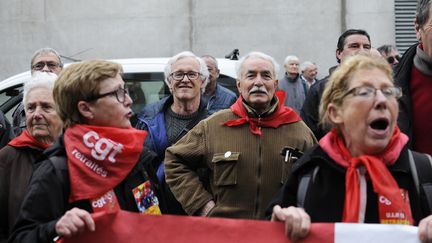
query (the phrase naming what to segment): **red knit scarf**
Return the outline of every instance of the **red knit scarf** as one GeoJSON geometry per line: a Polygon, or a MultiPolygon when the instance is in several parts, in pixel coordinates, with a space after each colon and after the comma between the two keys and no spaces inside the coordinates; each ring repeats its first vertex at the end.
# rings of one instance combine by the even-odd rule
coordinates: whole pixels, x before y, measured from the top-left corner
{"type": "Polygon", "coordinates": [[[132,128],[124,129],[109,127],[82,125],[76,125],[67,129],[64,135],[64,140],[68,161],[68,166],[71,191],[69,199],[70,202],[86,199],[94,199],[104,195],[119,184],[130,172],[137,162],[142,149],[147,132],[132,128]]]}
{"type": "Polygon", "coordinates": [[[249,117],[247,112],[243,104],[242,96],[240,96],[234,104],[230,107],[233,113],[241,117],[241,118],[225,122],[224,125],[229,126],[238,126],[249,122],[249,129],[252,134],[262,136],[262,132],[258,127],[269,127],[276,128],[283,124],[293,123],[301,120],[301,119],[294,110],[284,105],[284,101],[285,97],[283,92],[278,92],[278,90],[275,94],[279,103],[277,108],[275,112],[268,116],[261,118],[253,118],[249,117]]]}
{"type": "Polygon", "coordinates": [[[379,202],[380,223],[394,223],[413,224],[409,202],[404,197],[397,183],[391,174],[387,167],[395,163],[408,139],[406,135],[400,132],[399,128],[396,127],[391,139],[384,152],[377,155],[362,155],[358,157],[352,157],[345,145],[344,140],[335,129],[332,130],[319,141],[320,146],[336,163],[347,169],[346,176],[346,183],[345,200],[343,216],[343,222],[359,222],[360,197],[359,184],[359,176],[356,169],[361,165],[365,167],[372,182],[374,191],[378,194],[379,201],[384,201],[385,203],[379,202]],[[395,219],[394,215],[401,216],[395,219]],[[391,217],[385,216],[390,215],[391,217]]]}
{"type": "Polygon", "coordinates": [[[30,134],[28,131],[29,130],[24,130],[20,135],[9,142],[8,145],[12,146],[13,147],[27,147],[38,148],[44,150],[50,146],[49,144],[43,143],[37,140],[32,136],[30,134]]]}

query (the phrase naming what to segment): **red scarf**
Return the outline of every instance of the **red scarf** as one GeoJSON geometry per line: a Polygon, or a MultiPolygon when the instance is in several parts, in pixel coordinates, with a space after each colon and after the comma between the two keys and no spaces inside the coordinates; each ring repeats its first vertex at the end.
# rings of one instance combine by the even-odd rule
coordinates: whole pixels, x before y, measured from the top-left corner
{"type": "Polygon", "coordinates": [[[28,131],[29,130],[24,130],[20,135],[9,142],[8,145],[12,146],[13,147],[27,147],[38,148],[44,150],[50,146],[50,144],[43,143],[37,140],[32,136],[30,134],[28,131]]]}
{"type": "Polygon", "coordinates": [[[233,113],[241,117],[241,118],[225,122],[224,125],[229,126],[238,126],[249,122],[249,128],[252,134],[262,136],[262,132],[258,127],[269,127],[276,128],[283,124],[293,123],[301,120],[301,118],[297,115],[295,111],[288,107],[284,105],[285,93],[277,91],[275,94],[279,103],[277,108],[275,112],[268,116],[261,118],[250,118],[243,104],[242,96],[240,96],[234,104],[230,108],[233,113]]]}
{"type": "Polygon", "coordinates": [[[64,135],[64,141],[67,154],[71,190],[69,202],[86,199],[94,199],[102,196],[119,184],[130,172],[137,162],[140,154],[143,148],[144,141],[147,135],[147,132],[132,128],[126,129],[107,127],[84,125],[76,125],[67,129],[64,135]]]}
{"type": "Polygon", "coordinates": [[[380,223],[398,223],[413,224],[409,202],[404,196],[395,180],[391,174],[387,167],[395,163],[408,140],[408,138],[405,134],[401,133],[398,127],[396,127],[391,139],[384,152],[377,155],[362,155],[358,157],[352,157],[345,145],[344,140],[334,128],[319,141],[320,146],[336,163],[347,169],[346,176],[346,180],[345,203],[342,222],[358,222],[359,218],[360,199],[359,182],[359,177],[356,168],[361,165],[365,167],[372,182],[374,191],[378,194],[380,219],[380,223]],[[402,215],[398,218],[393,217],[394,215],[402,215]],[[386,212],[393,216],[387,217],[386,212]]]}

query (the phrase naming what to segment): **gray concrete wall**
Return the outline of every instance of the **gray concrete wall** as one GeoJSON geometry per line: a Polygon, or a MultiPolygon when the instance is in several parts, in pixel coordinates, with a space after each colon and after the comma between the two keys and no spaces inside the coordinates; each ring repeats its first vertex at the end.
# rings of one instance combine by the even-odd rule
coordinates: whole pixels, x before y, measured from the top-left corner
{"type": "Polygon", "coordinates": [[[335,51],[337,39],[344,28],[362,28],[370,32],[374,47],[384,43],[394,43],[394,0],[301,0],[276,0],[270,1],[252,0],[105,0],[2,0],[0,6],[0,80],[15,74],[29,69],[29,60],[34,51],[41,47],[49,46],[55,48],[63,55],[79,59],[145,57],[158,57],[171,56],[183,50],[190,50],[198,54],[212,54],[220,58],[237,47],[242,55],[255,50],[262,51],[275,57],[281,64],[286,55],[293,54],[298,56],[302,61],[309,60],[316,62],[320,69],[319,77],[325,76],[329,67],[336,64],[335,51]]]}

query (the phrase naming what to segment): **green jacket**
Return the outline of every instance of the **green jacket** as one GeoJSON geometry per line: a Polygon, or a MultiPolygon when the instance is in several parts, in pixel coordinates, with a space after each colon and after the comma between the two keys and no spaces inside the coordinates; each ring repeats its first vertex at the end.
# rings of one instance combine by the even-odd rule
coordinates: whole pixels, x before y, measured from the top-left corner
{"type": "Polygon", "coordinates": [[[286,181],[291,169],[292,161],[285,162],[285,157],[279,154],[286,145],[303,151],[312,147],[316,142],[314,135],[303,121],[282,125],[276,128],[261,127],[262,136],[253,135],[249,130],[248,124],[233,127],[223,126],[224,122],[240,118],[228,109],[219,112],[209,118],[202,121],[174,145],[167,149],[165,159],[166,181],[177,199],[189,215],[195,215],[209,200],[214,200],[216,205],[207,216],[216,217],[244,218],[255,219],[263,219],[266,208],[272,198],[286,181]],[[209,186],[205,187],[195,172],[200,168],[209,168],[209,186]]]}

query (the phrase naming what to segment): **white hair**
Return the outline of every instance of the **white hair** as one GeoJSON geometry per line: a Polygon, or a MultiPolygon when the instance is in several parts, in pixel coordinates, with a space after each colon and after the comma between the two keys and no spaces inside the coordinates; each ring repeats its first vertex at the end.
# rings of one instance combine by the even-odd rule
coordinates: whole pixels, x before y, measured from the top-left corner
{"type": "Polygon", "coordinates": [[[169,86],[170,82],[169,78],[171,74],[171,69],[173,64],[177,62],[178,60],[189,57],[195,58],[199,64],[200,68],[200,74],[204,77],[204,81],[201,87],[201,92],[204,93],[206,85],[208,84],[209,80],[209,73],[208,68],[206,64],[202,59],[191,52],[189,51],[185,51],[177,54],[169,59],[167,64],[166,65],[164,70],[165,80],[166,84],[169,86]]]}
{"type": "Polygon", "coordinates": [[[309,61],[307,61],[303,62],[300,66],[300,70],[303,72],[304,72],[306,68],[312,66],[316,66],[313,62],[309,61]]]}
{"type": "Polygon", "coordinates": [[[241,58],[236,64],[236,70],[237,78],[240,79],[241,77],[241,73],[243,64],[247,59],[252,58],[258,58],[266,60],[272,63],[273,69],[273,74],[275,75],[275,79],[278,79],[279,65],[275,60],[274,58],[264,53],[253,51],[255,52],[251,52],[241,58]]]}
{"type": "Polygon", "coordinates": [[[284,61],[284,65],[289,64],[287,63],[291,61],[295,61],[299,62],[299,58],[298,57],[293,55],[290,55],[286,57],[284,61]]]}
{"type": "Polygon", "coordinates": [[[33,73],[31,79],[25,82],[24,85],[23,96],[23,100],[24,108],[26,109],[28,94],[29,94],[31,90],[38,88],[44,88],[52,92],[54,87],[55,80],[57,79],[57,75],[55,73],[47,72],[40,72],[38,71],[33,73]]]}

